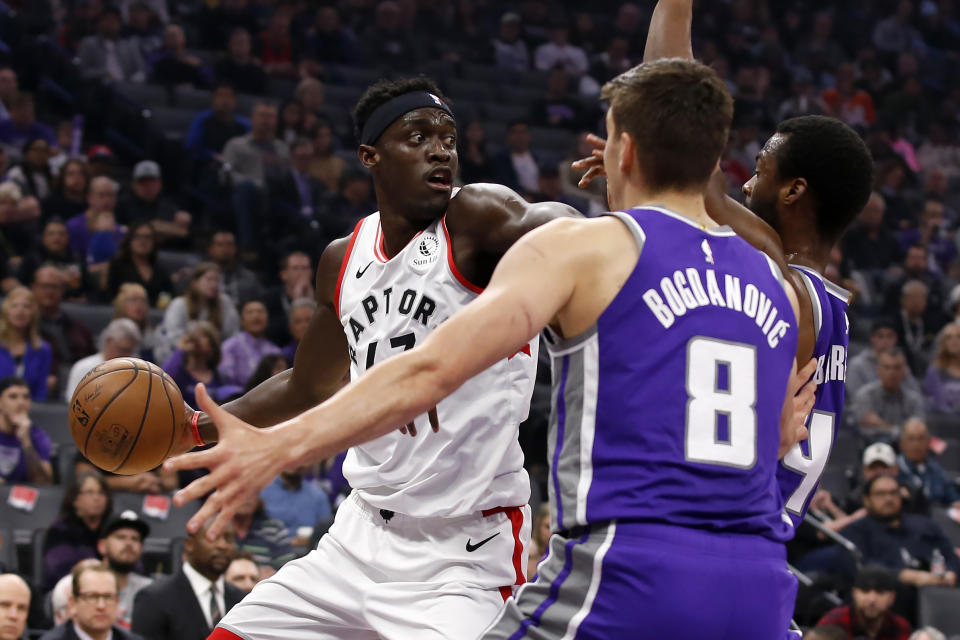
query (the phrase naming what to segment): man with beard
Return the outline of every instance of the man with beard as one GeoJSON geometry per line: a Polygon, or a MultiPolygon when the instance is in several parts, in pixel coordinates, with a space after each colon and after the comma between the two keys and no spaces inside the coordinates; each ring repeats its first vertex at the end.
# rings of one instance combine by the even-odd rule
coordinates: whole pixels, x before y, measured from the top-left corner
{"type": "Polygon", "coordinates": [[[911,612],[916,595],[915,587],[935,585],[955,586],[960,564],[951,544],[935,521],[928,517],[903,513],[900,484],[895,477],[879,475],[865,484],[863,501],[868,515],[846,527],[839,532],[854,543],[861,552],[864,563],[875,563],[892,572],[898,579],[899,611],[911,612]]]}
{"type": "Polygon", "coordinates": [[[224,574],[235,551],[235,532],[229,523],[212,541],[205,536],[211,520],[185,540],[185,564],[177,573],[156,582],[141,590],[134,599],[132,630],[147,640],[204,640],[226,612],[239,602],[246,593],[225,582],[224,574]]]}
{"type": "Polygon", "coordinates": [[[907,640],[912,630],[907,620],[889,611],[896,599],[896,580],[883,567],[867,566],[858,573],[852,591],[852,604],[831,610],[819,621],[818,625],[834,625],[843,629],[852,638],[869,638],[873,640],[907,640]]]}
{"type": "Polygon", "coordinates": [[[102,533],[96,549],[103,559],[104,564],[116,574],[118,586],[117,625],[128,630],[131,626],[134,598],[138,592],[153,582],[151,578],[133,572],[140,560],[143,548],[143,540],[149,536],[150,529],[146,522],[139,519],[134,511],[127,510],[111,520],[102,533]]]}

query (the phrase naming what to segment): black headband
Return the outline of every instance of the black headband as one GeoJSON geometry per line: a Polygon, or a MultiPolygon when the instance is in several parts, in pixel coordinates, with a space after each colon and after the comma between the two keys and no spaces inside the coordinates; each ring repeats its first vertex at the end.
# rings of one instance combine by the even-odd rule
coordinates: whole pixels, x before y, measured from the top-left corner
{"type": "Polygon", "coordinates": [[[423,91],[416,91],[397,96],[375,109],[364,125],[360,137],[360,143],[370,145],[375,143],[386,129],[395,121],[408,112],[422,108],[436,108],[444,111],[453,117],[450,108],[435,94],[423,91]]]}

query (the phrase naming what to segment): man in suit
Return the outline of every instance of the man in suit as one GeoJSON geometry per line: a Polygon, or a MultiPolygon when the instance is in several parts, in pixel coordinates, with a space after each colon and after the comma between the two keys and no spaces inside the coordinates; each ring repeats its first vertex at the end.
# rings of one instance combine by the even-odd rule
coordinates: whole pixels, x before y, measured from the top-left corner
{"type": "Polygon", "coordinates": [[[283,236],[296,235],[301,241],[319,232],[320,226],[317,216],[323,206],[326,187],[323,182],[310,174],[309,169],[314,153],[314,145],[312,140],[305,138],[298,138],[291,147],[291,167],[273,179],[268,180],[268,190],[272,213],[282,216],[275,230],[283,236]]]}
{"type": "Polygon", "coordinates": [[[72,619],[60,625],[43,635],[41,640],[143,640],[140,636],[125,630],[116,625],[118,614],[118,581],[116,575],[107,566],[100,564],[80,563],[71,572],[72,588],[71,605],[73,612],[72,619]]]}
{"type": "Polygon", "coordinates": [[[531,137],[528,124],[522,120],[510,123],[507,131],[506,142],[507,148],[494,158],[498,182],[507,186],[525,195],[539,192],[539,173],[538,158],[530,151],[531,137]]]}
{"type": "Polygon", "coordinates": [[[132,630],[147,640],[204,640],[227,611],[239,602],[246,593],[225,582],[224,574],[235,551],[235,531],[229,526],[212,542],[205,537],[209,523],[185,540],[186,561],[180,571],[141,590],[134,600],[132,630]]]}
{"type": "Polygon", "coordinates": [[[87,79],[94,79],[106,82],[128,81],[133,82],[144,82],[146,66],[136,42],[130,39],[120,39],[122,23],[120,11],[110,7],[101,13],[98,20],[98,34],[85,37],[78,47],[78,56],[83,76],[87,79]]]}

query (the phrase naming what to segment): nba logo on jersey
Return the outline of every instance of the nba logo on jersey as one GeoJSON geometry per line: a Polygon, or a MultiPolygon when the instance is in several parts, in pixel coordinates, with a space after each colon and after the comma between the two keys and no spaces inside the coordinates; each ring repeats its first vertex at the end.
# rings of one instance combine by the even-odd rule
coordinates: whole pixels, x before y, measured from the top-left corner
{"type": "Polygon", "coordinates": [[[419,238],[415,240],[417,247],[416,251],[411,252],[411,257],[409,263],[410,267],[416,271],[422,273],[439,259],[440,251],[440,244],[439,239],[436,234],[429,232],[424,232],[419,238]]]}

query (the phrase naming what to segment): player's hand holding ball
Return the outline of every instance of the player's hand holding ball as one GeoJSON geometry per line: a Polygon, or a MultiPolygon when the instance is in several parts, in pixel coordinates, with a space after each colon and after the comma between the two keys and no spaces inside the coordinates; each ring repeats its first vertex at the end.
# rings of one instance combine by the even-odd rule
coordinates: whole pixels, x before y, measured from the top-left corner
{"type": "Polygon", "coordinates": [[[93,368],[81,380],[71,399],[69,407],[69,423],[72,436],[81,453],[101,470],[124,475],[134,475],[154,469],[175,451],[182,441],[182,430],[191,428],[185,422],[181,392],[173,381],[159,366],[131,357],[112,359],[93,368]]]}

